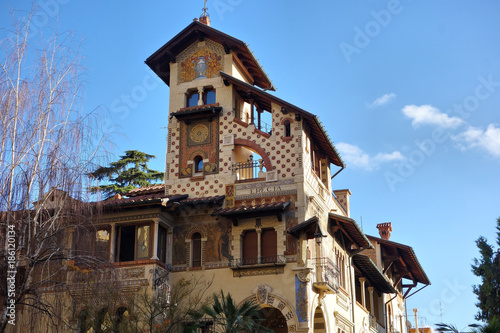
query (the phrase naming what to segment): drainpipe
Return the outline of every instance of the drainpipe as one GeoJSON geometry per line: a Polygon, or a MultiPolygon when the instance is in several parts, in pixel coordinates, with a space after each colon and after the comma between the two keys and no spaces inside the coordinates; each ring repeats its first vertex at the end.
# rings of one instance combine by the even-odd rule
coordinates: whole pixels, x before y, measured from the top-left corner
{"type": "Polygon", "coordinates": [[[342,168],[334,174],[331,178],[332,179],[336,176],[342,171],[344,171],[342,170],[346,167],[344,166],[342,166],[342,168]]]}

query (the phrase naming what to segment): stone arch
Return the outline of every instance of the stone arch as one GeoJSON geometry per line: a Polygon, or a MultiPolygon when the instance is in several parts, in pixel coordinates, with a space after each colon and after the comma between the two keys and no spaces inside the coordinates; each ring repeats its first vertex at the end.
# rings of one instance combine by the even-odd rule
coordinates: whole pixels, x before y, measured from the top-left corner
{"type": "Polygon", "coordinates": [[[288,120],[291,125],[294,121],[292,118],[288,117],[285,117],[281,119],[281,124],[282,126],[285,122],[286,121],[288,120]]]}
{"type": "Polygon", "coordinates": [[[235,140],[234,138],[234,144],[237,145],[244,146],[254,151],[259,154],[262,158],[264,163],[264,165],[268,171],[274,170],[273,169],[270,158],[269,157],[265,150],[256,143],[252,141],[245,139],[236,138],[235,140]]]}
{"type": "Polygon", "coordinates": [[[199,227],[200,226],[195,226],[188,230],[186,238],[186,241],[190,241],[193,235],[193,234],[197,232],[201,234],[203,240],[207,238],[207,234],[205,230],[204,229],[199,227]]]}
{"type": "Polygon", "coordinates": [[[188,160],[190,161],[194,160],[195,157],[199,155],[200,156],[204,159],[208,159],[208,153],[206,151],[202,150],[197,150],[193,152],[192,152],[189,157],[188,160]]]}
{"type": "Polygon", "coordinates": [[[287,332],[296,332],[298,328],[298,318],[293,306],[284,298],[276,294],[269,292],[271,288],[268,286],[262,287],[263,292],[260,292],[262,285],[259,285],[257,293],[256,293],[244,299],[239,305],[243,304],[244,302],[249,301],[253,304],[260,305],[261,308],[270,307],[278,309],[284,317],[286,321],[287,327],[287,332]]]}
{"type": "Polygon", "coordinates": [[[332,331],[330,328],[334,326],[334,322],[331,322],[331,318],[326,314],[335,312],[328,310],[327,302],[325,302],[325,295],[315,293],[311,303],[312,304],[308,311],[310,316],[308,317],[312,319],[312,325],[314,328],[315,320],[315,316],[317,312],[317,309],[321,309],[325,326],[324,330],[318,330],[318,332],[327,332],[325,333],[335,332],[335,330],[332,331]]]}

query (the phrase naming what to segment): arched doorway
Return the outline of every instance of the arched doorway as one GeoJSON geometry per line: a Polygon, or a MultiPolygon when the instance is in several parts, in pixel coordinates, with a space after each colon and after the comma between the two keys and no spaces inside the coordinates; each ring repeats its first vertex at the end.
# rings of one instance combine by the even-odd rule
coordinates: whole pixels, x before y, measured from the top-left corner
{"type": "Polygon", "coordinates": [[[317,307],[314,314],[314,332],[317,333],[326,333],[326,324],[323,312],[321,308],[319,307],[317,307]]]}
{"type": "Polygon", "coordinates": [[[282,313],[277,308],[271,307],[265,307],[259,310],[264,320],[262,323],[263,326],[272,329],[276,333],[287,333],[288,329],[286,320],[282,313]]]}

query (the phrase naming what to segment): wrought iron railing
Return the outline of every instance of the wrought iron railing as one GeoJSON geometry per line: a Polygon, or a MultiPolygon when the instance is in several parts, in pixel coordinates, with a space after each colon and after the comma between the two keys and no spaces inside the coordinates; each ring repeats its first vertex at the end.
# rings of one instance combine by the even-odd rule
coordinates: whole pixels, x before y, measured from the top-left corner
{"type": "Polygon", "coordinates": [[[272,126],[269,124],[261,120],[261,122],[260,124],[256,124],[257,129],[258,129],[266,133],[267,133],[271,134],[272,130],[272,126]]]}
{"type": "Polygon", "coordinates": [[[259,177],[259,172],[265,172],[266,168],[265,167],[262,159],[255,161],[252,160],[247,162],[238,162],[233,164],[232,168],[233,174],[237,174],[237,180],[254,179],[259,177]]]}
{"type": "Polygon", "coordinates": [[[327,257],[317,258],[314,261],[316,272],[316,282],[324,284],[334,291],[338,291],[339,287],[339,276],[340,276],[338,267],[331,259],[327,257]]]}
{"type": "Polygon", "coordinates": [[[274,256],[268,256],[252,257],[232,259],[229,264],[229,267],[235,267],[252,265],[263,264],[270,264],[275,263],[284,264],[286,263],[286,259],[284,255],[276,255],[274,256]]]}

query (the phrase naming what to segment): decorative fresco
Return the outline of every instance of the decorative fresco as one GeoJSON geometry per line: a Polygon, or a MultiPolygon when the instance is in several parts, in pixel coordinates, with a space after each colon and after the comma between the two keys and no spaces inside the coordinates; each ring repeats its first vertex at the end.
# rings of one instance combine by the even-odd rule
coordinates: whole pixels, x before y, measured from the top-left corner
{"type": "Polygon", "coordinates": [[[203,168],[204,175],[211,174],[217,174],[219,171],[219,145],[218,120],[209,121],[207,118],[202,120],[191,121],[187,124],[181,121],[181,137],[179,151],[179,174],[180,178],[185,178],[193,176],[192,164],[188,164],[189,160],[193,160],[195,156],[200,155],[205,161],[203,168]]]}
{"type": "Polygon", "coordinates": [[[188,58],[181,62],[180,81],[181,83],[188,82],[199,79],[218,77],[221,70],[222,72],[221,56],[205,48],[203,48],[191,54],[188,58]]]}
{"type": "Polygon", "coordinates": [[[173,242],[172,261],[173,265],[178,265],[187,263],[186,262],[186,255],[185,236],[185,232],[186,230],[182,227],[178,226],[174,227],[173,233],[176,237],[173,237],[173,242]]]}
{"type": "Polygon", "coordinates": [[[206,231],[207,237],[207,241],[205,245],[205,262],[229,261],[233,257],[230,255],[229,248],[230,241],[229,236],[231,233],[231,223],[224,221],[218,221],[220,222],[203,225],[206,231]]]}
{"type": "MultiPolygon", "coordinates": [[[[289,234],[287,234],[286,245],[286,254],[288,255],[297,254],[297,239],[293,236],[289,234]]],[[[298,220],[295,216],[295,212],[289,212],[285,214],[286,227],[287,231],[298,224],[298,220]]]]}
{"type": "Polygon", "coordinates": [[[296,312],[299,322],[306,322],[308,321],[307,314],[307,284],[299,279],[296,275],[295,277],[296,295],[296,312]]]}

